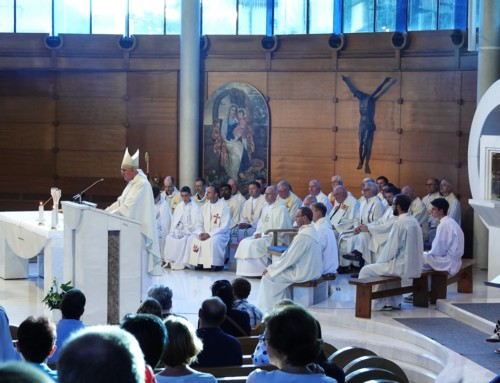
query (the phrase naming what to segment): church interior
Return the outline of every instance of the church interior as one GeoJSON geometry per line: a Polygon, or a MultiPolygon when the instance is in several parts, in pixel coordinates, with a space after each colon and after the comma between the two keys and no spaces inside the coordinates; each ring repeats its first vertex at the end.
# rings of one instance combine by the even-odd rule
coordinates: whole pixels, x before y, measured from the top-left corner
{"type": "MultiPolygon", "coordinates": [[[[348,190],[358,198],[362,178],[384,175],[396,186],[412,185],[420,197],[426,195],[427,178],[448,179],[461,205],[465,247],[464,258],[475,259],[473,294],[458,293],[454,285],[448,286],[448,297],[425,309],[405,304],[400,312],[373,312],[371,319],[355,318],[355,287],[347,283],[350,275],[340,275],[330,283],[331,297],[308,308],[323,326],[323,339],[338,348],[350,346],[365,347],[400,364],[411,382],[488,382],[500,373],[499,363],[493,347],[483,341],[492,331],[497,320],[478,316],[456,305],[480,303],[500,306],[500,290],[483,284],[497,276],[487,266],[496,252],[488,230],[468,201],[484,199],[471,188],[471,129],[480,97],[500,76],[500,54],[471,49],[466,12],[460,28],[344,33],[339,29],[317,34],[214,34],[197,32],[199,62],[194,66],[197,94],[186,96],[181,79],[185,79],[183,34],[150,35],[135,34],[124,43],[122,34],[60,33],[58,42],[51,44],[47,32],[0,32],[0,142],[4,176],[0,180],[0,211],[37,211],[40,201],[47,201],[54,186],[62,191],[61,201],[69,200],[97,180],[104,178],[84,196],[103,210],[119,196],[125,184],[119,170],[124,149],[141,150],[140,166],[152,182],[162,186],[164,177],[173,176],[179,189],[185,185],[192,187],[197,176],[211,177],[203,157],[214,149],[207,133],[206,106],[212,95],[228,83],[248,84],[260,93],[268,106],[269,123],[265,145],[265,175],[270,185],[286,179],[301,200],[308,194],[309,179],[320,179],[323,191],[328,195],[332,175],[341,175],[348,190]],[[374,135],[369,172],[358,166],[359,103],[343,79],[347,76],[361,92],[372,92],[388,77],[392,82],[390,87],[376,102],[374,135]],[[448,345],[404,323],[434,319],[444,333],[449,322],[472,329],[474,350],[469,353],[466,345],[448,345]]],[[[210,297],[210,287],[216,279],[235,279],[233,263],[218,273],[168,270],[154,282],[169,285],[174,293],[173,310],[195,323],[202,299],[210,297]]],[[[19,324],[29,315],[51,315],[41,302],[46,291],[35,260],[30,262],[28,279],[0,279],[0,304],[8,313],[11,324],[19,324]]],[[[481,21],[490,23],[478,33],[499,50],[500,6],[494,1],[481,0],[481,21]]],[[[471,8],[477,2],[458,0],[438,2],[471,8]]],[[[249,302],[255,301],[260,281],[253,277],[249,302]]],[[[498,107],[489,134],[499,135],[498,107]]],[[[365,1],[334,1],[348,7],[365,1]]]]}

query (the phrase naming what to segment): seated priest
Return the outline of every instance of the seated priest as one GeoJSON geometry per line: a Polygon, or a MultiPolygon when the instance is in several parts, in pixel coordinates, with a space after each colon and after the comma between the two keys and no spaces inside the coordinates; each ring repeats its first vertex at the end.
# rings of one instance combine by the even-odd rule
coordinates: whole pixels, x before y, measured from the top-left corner
{"type": "Polygon", "coordinates": [[[258,293],[257,306],[265,313],[271,310],[278,301],[291,298],[291,293],[289,286],[295,283],[299,283],[317,279],[321,277],[323,269],[322,252],[321,244],[319,235],[313,223],[313,214],[311,209],[307,207],[303,207],[298,210],[296,217],[297,226],[299,230],[288,249],[284,252],[279,261],[272,264],[264,271],[258,293]]]}
{"type": "Polygon", "coordinates": [[[187,186],[183,186],[180,191],[181,201],[176,207],[172,218],[170,232],[166,238],[164,250],[164,258],[165,266],[170,265],[172,270],[183,270],[189,263],[189,258],[192,241],[195,236],[195,226],[201,213],[199,205],[192,200],[191,195],[191,189],[187,186]]]}
{"type": "MultiPolygon", "coordinates": [[[[283,202],[277,200],[278,192],[276,187],[272,185],[265,190],[265,198],[267,203],[262,210],[261,215],[255,233],[250,237],[243,239],[239,244],[235,257],[237,261],[236,274],[242,276],[261,276],[264,271],[270,262],[270,257],[267,251],[268,246],[272,245],[272,234],[266,234],[267,230],[276,229],[291,229],[292,225],[289,213],[283,202]]],[[[288,244],[285,236],[279,234],[278,239],[278,245],[288,244]]]]}
{"type": "Polygon", "coordinates": [[[229,238],[231,214],[228,205],[219,196],[220,192],[218,186],[209,186],[207,189],[207,198],[208,202],[201,207],[201,214],[198,215],[198,220],[195,227],[195,233],[198,235],[193,239],[189,259],[189,264],[193,266],[198,270],[208,269],[214,271],[219,271],[223,269],[225,258],[226,249],[228,244],[229,238]]]}

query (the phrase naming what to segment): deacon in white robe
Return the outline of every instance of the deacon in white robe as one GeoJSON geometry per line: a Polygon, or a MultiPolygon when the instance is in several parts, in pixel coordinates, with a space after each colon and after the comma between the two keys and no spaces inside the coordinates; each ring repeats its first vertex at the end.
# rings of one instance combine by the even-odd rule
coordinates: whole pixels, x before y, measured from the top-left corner
{"type": "MultiPolygon", "coordinates": [[[[417,220],[412,216],[408,212],[411,202],[408,196],[399,194],[395,199],[393,206],[395,213],[398,217],[392,228],[387,241],[376,263],[364,266],[359,273],[359,278],[363,278],[377,276],[399,276],[404,280],[405,284],[410,283],[408,279],[419,277],[422,269],[422,260],[423,246],[421,229],[417,220]]],[[[383,310],[400,309],[400,305],[402,301],[402,295],[373,300],[372,303],[372,310],[377,311],[383,310]]],[[[374,291],[389,289],[400,286],[399,282],[387,283],[382,286],[378,285],[374,288],[374,291]]]]}
{"type": "Polygon", "coordinates": [[[332,205],[327,195],[321,191],[320,181],[317,179],[312,179],[309,183],[308,187],[309,193],[310,194],[316,197],[317,202],[321,202],[325,205],[327,209],[327,213],[331,212],[332,206],[332,205]]]}
{"type": "MultiPolygon", "coordinates": [[[[277,188],[272,185],[266,189],[265,196],[267,204],[263,208],[261,214],[255,233],[250,237],[243,239],[239,244],[235,256],[237,261],[236,274],[243,276],[261,276],[264,271],[270,262],[270,258],[267,249],[272,243],[272,234],[266,234],[267,231],[273,229],[291,229],[292,227],[288,211],[282,202],[277,200],[277,188]]],[[[282,235],[278,235],[278,245],[288,244],[286,237],[282,235]]]]}
{"type": "Polygon", "coordinates": [[[171,220],[172,218],[171,210],[169,204],[165,200],[163,196],[160,191],[159,187],[155,185],[153,188],[153,194],[155,203],[156,219],[160,251],[161,258],[164,259],[164,255],[165,241],[167,236],[170,231],[171,220]]]}
{"type": "Polygon", "coordinates": [[[265,196],[260,193],[260,185],[255,181],[251,181],[248,186],[248,189],[250,197],[243,206],[240,215],[240,219],[237,226],[232,230],[231,237],[231,243],[238,244],[242,239],[252,235],[256,230],[262,210],[266,203],[265,196]]]}
{"type": "Polygon", "coordinates": [[[431,210],[433,215],[439,222],[437,229],[436,236],[433,242],[430,251],[423,253],[423,269],[428,270],[447,271],[451,276],[455,275],[460,269],[462,261],[461,261],[464,251],[464,234],[460,226],[451,218],[446,215],[449,205],[444,197],[431,201],[432,206],[431,210]]]}
{"type": "Polygon", "coordinates": [[[326,213],[326,207],[321,203],[314,203],[312,207],[314,225],[318,233],[322,250],[322,255],[323,269],[322,274],[331,274],[336,272],[339,265],[338,248],[336,239],[330,221],[325,217],[326,213]]]}
{"type": "Polygon", "coordinates": [[[189,264],[199,268],[217,270],[222,270],[224,264],[226,248],[229,240],[230,225],[230,213],[228,205],[221,199],[219,199],[219,190],[214,186],[207,187],[207,196],[208,202],[202,206],[196,227],[197,237],[193,238],[191,251],[189,260],[189,264]]]}
{"type": "Polygon", "coordinates": [[[295,217],[299,208],[302,206],[302,200],[296,195],[291,191],[291,186],[286,180],[282,180],[277,184],[278,196],[278,200],[281,200],[285,205],[290,215],[291,222],[295,222],[295,217]]]}
{"type": "Polygon", "coordinates": [[[299,229],[298,233],[293,240],[288,250],[284,252],[279,261],[270,265],[264,273],[261,282],[258,293],[257,306],[265,313],[272,309],[275,304],[282,299],[291,298],[291,293],[289,286],[294,283],[299,283],[317,279],[322,276],[323,267],[321,246],[319,236],[312,222],[312,210],[306,207],[302,207],[298,212],[296,218],[299,229]]]}
{"type": "Polygon", "coordinates": [[[142,272],[141,285],[141,296],[145,297],[148,289],[152,283],[152,275],[162,275],[160,254],[156,221],[156,213],[154,203],[152,188],[146,176],[139,167],[139,149],[132,158],[129,153],[127,147],[121,166],[121,173],[127,185],[118,200],[106,209],[108,212],[137,220],[141,223],[141,230],[143,241],[143,247],[141,263],[142,272]]]}
{"type": "Polygon", "coordinates": [[[170,232],[166,238],[164,252],[164,260],[166,264],[170,264],[171,270],[183,270],[189,263],[189,258],[192,246],[191,246],[193,238],[196,236],[195,231],[196,226],[201,211],[198,205],[191,199],[191,191],[189,187],[183,186],[180,191],[182,202],[178,204],[174,212],[172,219],[170,232]]]}

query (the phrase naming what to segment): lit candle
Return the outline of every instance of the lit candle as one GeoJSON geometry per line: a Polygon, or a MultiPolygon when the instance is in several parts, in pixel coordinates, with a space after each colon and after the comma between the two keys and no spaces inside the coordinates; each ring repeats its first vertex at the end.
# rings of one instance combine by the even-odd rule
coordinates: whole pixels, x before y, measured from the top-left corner
{"type": "Polygon", "coordinates": [[[40,201],[39,206],[39,223],[42,224],[43,224],[44,220],[44,210],[43,203],[44,202],[40,201]]]}

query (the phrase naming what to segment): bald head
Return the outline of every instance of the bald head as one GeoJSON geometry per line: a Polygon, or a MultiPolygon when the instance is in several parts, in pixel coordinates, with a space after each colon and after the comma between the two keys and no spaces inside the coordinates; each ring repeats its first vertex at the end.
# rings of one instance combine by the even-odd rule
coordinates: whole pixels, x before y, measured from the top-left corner
{"type": "Polygon", "coordinates": [[[227,311],[226,306],[223,302],[219,297],[212,297],[203,301],[202,305],[198,313],[200,321],[200,327],[219,327],[225,319],[226,311],[227,311]]]}
{"type": "Polygon", "coordinates": [[[401,193],[408,196],[412,201],[416,199],[417,196],[413,187],[408,185],[407,185],[402,188],[401,193]]]}
{"type": "Polygon", "coordinates": [[[348,195],[347,190],[343,185],[339,185],[334,188],[333,193],[335,200],[339,202],[339,203],[343,203],[347,197],[348,195]]]}
{"type": "Polygon", "coordinates": [[[321,191],[320,181],[317,179],[312,179],[309,183],[308,187],[309,191],[310,194],[315,196],[319,194],[321,191]]]}

